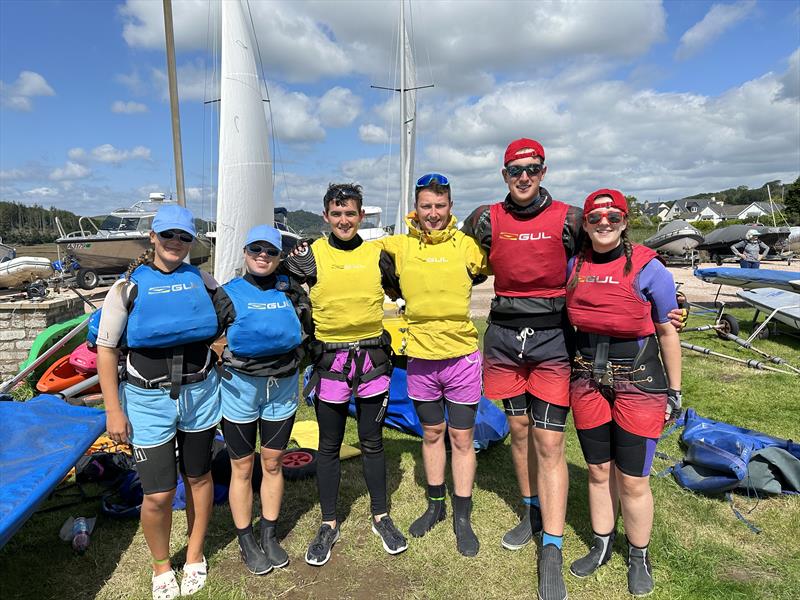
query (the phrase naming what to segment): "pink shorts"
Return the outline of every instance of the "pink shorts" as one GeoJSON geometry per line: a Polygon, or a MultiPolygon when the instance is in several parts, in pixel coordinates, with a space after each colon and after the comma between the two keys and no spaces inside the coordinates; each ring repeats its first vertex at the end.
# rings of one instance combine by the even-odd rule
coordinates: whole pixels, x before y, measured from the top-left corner
{"type": "Polygon", "coordinates": [[[415,358],[408,358],[407,377],[408,397],[416,401],[437,401],[443,398],[452,402],[462,404],[474,404],[480,401],[482,391],[481,384],[481,375],[482,363],[480,351],[476,350],[471,354],[455,358],[439,360],[431,360],[415,358]]]}
{"type": "MultiPolygon", "coordinates": [[[[339,381],[322,378],[315,390],[316,397],[323,401],[331,403],[345,403],[350,401],[352,393],[346,381],[339,381]]],[[[389,390],[390,379],[388,375],[382,375],[370,381],[360,384],[356,395],[361,398],[367,398],[381,394],[389,390]]],[[[347,349],[337,350],[331,371],[341,374],[349,352],[347,349]]],[[[366,350],[361,350],[360,353],[366,354],[362,374],[369,371],[374,367],[366,350]]],[[[351,379],[355,376],[356,362],[354,358],[348,375],[351,379]]]]}

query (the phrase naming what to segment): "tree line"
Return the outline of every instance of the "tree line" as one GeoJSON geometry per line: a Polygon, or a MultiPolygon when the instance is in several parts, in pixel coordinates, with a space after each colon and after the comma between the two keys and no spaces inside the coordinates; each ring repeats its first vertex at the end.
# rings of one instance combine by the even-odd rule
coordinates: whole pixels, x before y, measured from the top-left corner
{"type": "Polygon", "coordinates": [[[56,209],[55,207],[45,208],[39,205],[30,206],[15,202],[0,202],[0,236],[5,244],[11,244],[28,245],[53,242],[59,235],[56,223],[56,216],[60,220],[66,232],[73,231],[79,229],[78,222],[79,216],[65,210],[56,209]]]}

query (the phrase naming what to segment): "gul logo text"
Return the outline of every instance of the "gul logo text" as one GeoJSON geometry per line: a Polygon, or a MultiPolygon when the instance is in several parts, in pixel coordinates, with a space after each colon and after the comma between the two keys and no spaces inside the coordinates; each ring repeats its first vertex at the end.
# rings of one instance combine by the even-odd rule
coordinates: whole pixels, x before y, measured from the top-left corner
{"type": "Polygon", "coordinates": [[[175,292],[179,292],[191,290],[198,286],[193,283],[184,283],[182,284],[177,284],[158,286],[148,288],[148,295],[163,294],[175,292]]]}
{"type": "Polygon", "coordinates": [[[619,284],[620,282],[614,279],[613,276],[579,276],[578,280],[580,284],[581,283],[587,283],[610,284],[619,284]]]}
{"type": "Polygon", "coordinates": [[[424,259],[424,262],[429,263],[447,263],[449,260],[445,257],[429,257],[424,259]]]}
{"type": "Polygon", "coordinates": [[[516,241],[534,241],[552,239],[552,236],[548,235],[543,232],[520,233],[520,234],[508,232],[500,232],[499,235],[500,239],[516,241]]]}
{"type": "Polygon", "coordinates": [[[289,305],[288,301],[283,301],[281,302],[270,302],[268,303],[250,302],[247,304],[247,308],[251,310],[271,310],[285,308],[289,305]]]}

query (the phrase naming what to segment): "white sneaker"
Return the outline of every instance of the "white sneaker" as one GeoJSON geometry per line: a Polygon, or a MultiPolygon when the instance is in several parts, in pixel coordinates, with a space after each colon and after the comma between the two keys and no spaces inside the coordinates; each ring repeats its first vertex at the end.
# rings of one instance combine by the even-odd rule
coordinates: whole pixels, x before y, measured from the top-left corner
{"type": "Polygon", "coordinates": [[[177,582],[174,571],[170,570],[157,576],[153,574],[152,581],[152,596],[153,600],[172,600],[176,598],[180,595],[180,589],[177,582]]]}
{"type": "Polygon", "coordinates": [[[189,596],[199,591],[205,586],[207,575],[207,562],[204,556],[202,563],[197,563],[185,564],[183,570],[183,575],[180,588],[180,592],[181,596],[189,596]]]}

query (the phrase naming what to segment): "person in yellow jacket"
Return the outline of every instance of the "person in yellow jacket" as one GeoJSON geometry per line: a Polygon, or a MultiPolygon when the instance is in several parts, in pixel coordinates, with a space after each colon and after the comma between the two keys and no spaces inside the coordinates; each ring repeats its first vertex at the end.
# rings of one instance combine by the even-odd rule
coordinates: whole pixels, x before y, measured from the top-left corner
{"type": "Polygon", "coordinates": [[[481,395],[481,355],[478,349],[478,335],[469,313],[472,285],[475,280],[488,273],[488,259],[476,241],[460,232],[451,213],[452,201],[448,178],[434,172],[419,178],[415,193],[415,209],[406,217],[409,233],[380,239],[373,242],[394,258],[404,300],[407,323],[405,354],[409,357],[407,371],[408,395],[413,401],[424,432],[422,450],[429,500],[425,513],[412,524],[409,531],[412,536],[421,537],[445,517],[445,429],[449,431],[452,452],[453,496],[453,524],[459,552],[466,556],[476,556],[480,544],[471,526],[472,490],[476,468],[473,433],[476,415],[481,395]]]}

